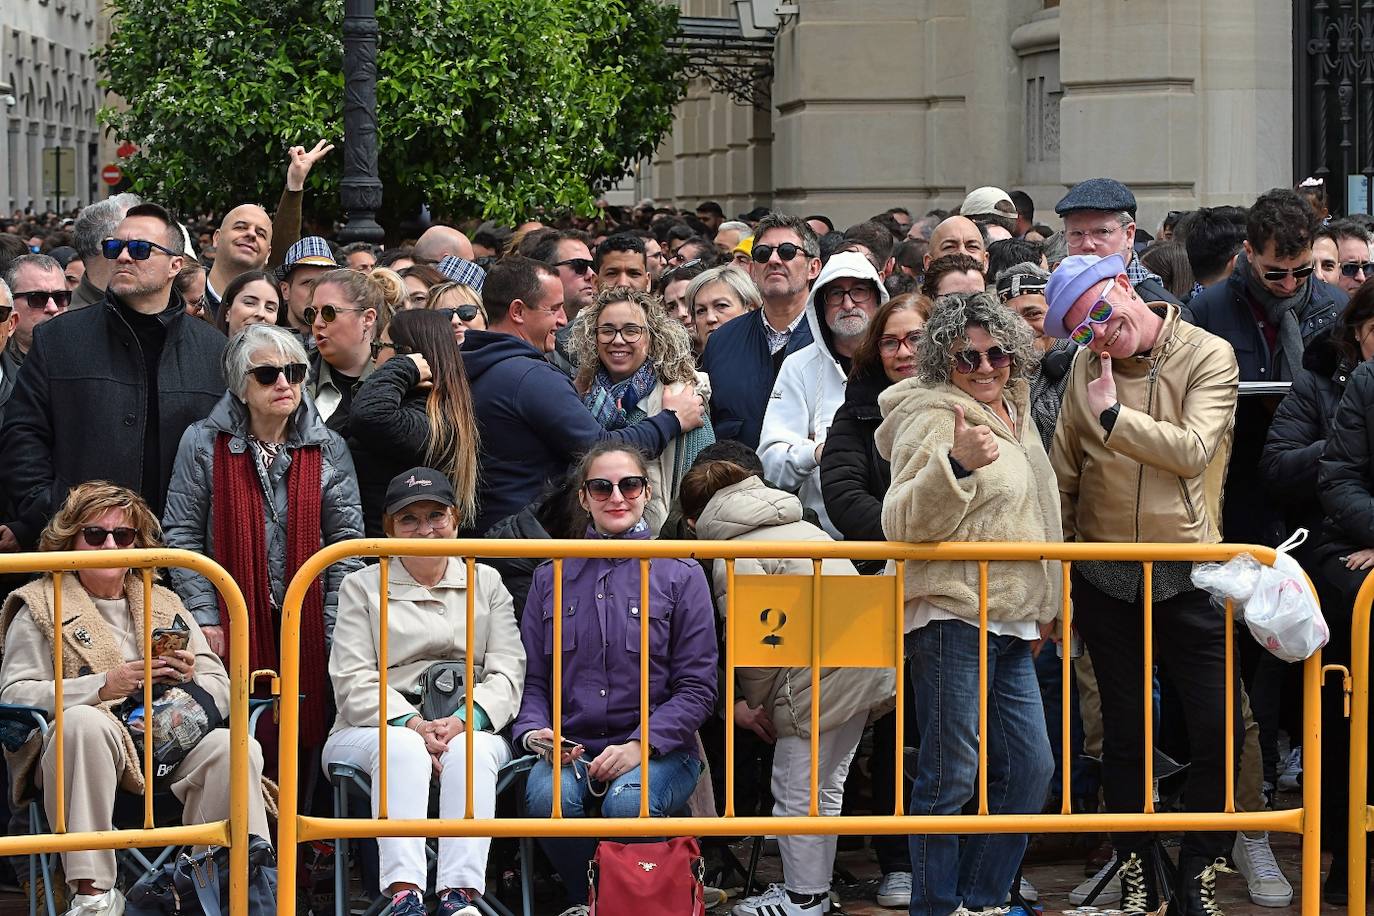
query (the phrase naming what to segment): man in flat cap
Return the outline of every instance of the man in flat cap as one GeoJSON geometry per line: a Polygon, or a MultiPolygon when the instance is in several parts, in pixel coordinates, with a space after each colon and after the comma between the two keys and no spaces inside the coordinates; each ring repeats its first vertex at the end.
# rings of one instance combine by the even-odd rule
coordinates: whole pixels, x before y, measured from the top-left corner
{"type": "Polygon", "coordinates": [[[1091,178],[1077,184],[1056,204],[1055,210],[1064,220],[1064,234],[1070,255],[1090,255],[1105,257],[1115,254],[1120,255],[1126,265],[1126,273],[1140,298],[1146,302],[1164,302],[1176,305],[1183,304],[1167,290],[1159,276],[1151,272],[1141,263],[1134,250],[1137,203],[1134,194],[1121,182],[1108,178],[1091,178]]]}
{"type": "MultiPolygon", "coordinates": [[[[1108,256],[1074,255],[1065,258],[1047,283],[1044,334],[1080,344],[1061,407],[1051,456],[1059,486],[1065,539],[1087,542],[1219,542],[1220,481],[1214,470],[1225,468],[1236,405],[1239,373],[1233,350],[1224,340],[1182,321],[1177,305],[1142,301],[1120,253],[1108,256]]],[[[1072,565],[1074,626],[1085,641],[1100,687],[1103,727],[1102,787],[1108,811],[1143,811],[1145,744],[1139,717],[1146,701],[1142,688],[1144,575],[1141,563],[1081,561],[1072,565]]],[[[1193,753],[1184,797],[1188,811],[1221,811],[1224,805],[1225,751],[1217,736],[1225,734],[1225,619],[1190,581],[1190,562],[1152,563],[1153,661],[1180,698],[1193,753]]],[[[1192,916],[1214,913],[1215,863],[1232,852],[1233,833],[1185,833],[1180,856],[1179,886],[1169,912],[1192,916]]],[[[1148,836],[1115,835],[1124,891],[1146,890],[1150,911],[1159,906],[1148,836]]],[[[1242,715],[1237,701],[1231,738],[1239,761],[1242,715]]],[[[1237,680],[1233,697],[1243,694],[1237,680]]]]}

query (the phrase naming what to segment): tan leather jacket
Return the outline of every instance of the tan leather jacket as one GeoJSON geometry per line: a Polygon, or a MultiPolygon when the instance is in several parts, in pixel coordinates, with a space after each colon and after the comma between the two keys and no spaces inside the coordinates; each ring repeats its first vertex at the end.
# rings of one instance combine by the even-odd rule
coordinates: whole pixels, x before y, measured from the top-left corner
{"type": "Polygon", "coordinates": [[[1065,539],[1081,541],[1214,543],[1220,541],[1222,486],[1230,450],[1238,388],[1238,365],[1230,343],[1181,320],[1176,306],[1168,306],[1161,335],[1149,355],[1112,360],[1120,411],[1109,434],[1088,407],[1086,385],[1100,376],[1100,360],[1088,349],[1081,350],[1072,365],[1051,455],[1059,486],[1065,539]]]}

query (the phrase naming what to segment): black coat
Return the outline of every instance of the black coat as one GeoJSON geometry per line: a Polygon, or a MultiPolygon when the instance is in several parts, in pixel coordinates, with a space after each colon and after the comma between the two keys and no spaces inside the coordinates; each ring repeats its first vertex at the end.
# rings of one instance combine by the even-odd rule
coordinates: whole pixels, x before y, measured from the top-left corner
{"type": "Polygon", "coordinates": [[[1374,362],[1364,362],[1353,371],[1337,408],[1319,465],[1318,492],[1326,518],[1321,556],[1374,547],[1374,362]]]}
{"type": "Polygon", "coordinates": [[[1323,515],[1318,490],[1318,465],[1327,441],[1336,411],[1353,367],[1342,360],[1328,333],[1309,342],[1304,354],[1303,367],[1274,414],[1258,468],[1266,489],[1282,503],[1288,528],[1306,527],[1314,538],[1320,533],[1323,515]]]}
{"type": "MultiPolygon", "coordinates": [[[[534,570],[547,559],[534,557],[512,558],[490,557],[481,561],[497,570],[503,583],[513,598],[516,618],[519,623],[528,595],[534,570]]],[[[510,539],[552,539],[538,518],[539,502],[525,507],[520,512],[499,521],[484,535],[489,538],[510,539]]]]}
{"type": "Polygon", "coordinates": [[[121,315],[112,292],[92,307],[69,311],[38,326],[7,408],[0,440],[0,462],[8,470],[3,483],[20,516],[20,543],[32,546],[43,526],[62,504],[70,487],[92,480],[107,480],[140,492],[143,487],[145,461],[158,461],[158,492],[140,493],[160,517],[180,440],[188,425],[207,417],[226,390],[220,362],[226,338],[201,319],[185,316],[183,298],[173,290],[169,306],[158,316],[166,335],[158,366],[158,455],[144,455],[145,427],[148,421],[147,380],[141,349],[132,327],[121,315]]]}
{"type": "Polygon", "coordinates": [[[421,374],[414,361],[406,357],[393,357],[360,383],[349,409],[346,428],[348,445],[356,472],[363,513],[364,530],[367,537],[385,537],[382,520],[386,489],[395,476],[416,467],[428,466],[430,429],[426,408],[429,390],[417,388],[421,374]]]}
{"type": "Polygon", "coordinates": [[[878,404],[878,395],[892,383],[881,372],[868,377],[853,380],[847,385],[845,400],[837,411],[827,435],[820,466],[822,494],[826,511],[832,523],[846,540],[886,541],[881,522],[882,503],[891,483],[890,463],[877,452],[874,434],[883,419],[878,404]]]}

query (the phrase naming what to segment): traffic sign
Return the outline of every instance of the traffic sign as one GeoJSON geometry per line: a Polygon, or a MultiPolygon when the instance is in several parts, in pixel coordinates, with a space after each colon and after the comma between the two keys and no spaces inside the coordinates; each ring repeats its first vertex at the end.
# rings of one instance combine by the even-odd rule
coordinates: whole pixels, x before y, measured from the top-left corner
{"type": "Polygon", "coordinates": [[[117,165],[111,164],[107,164],[101,170],[101,179],[107,184],[113,186],[119,183],[122,178],[122,171],[117,165]]]}

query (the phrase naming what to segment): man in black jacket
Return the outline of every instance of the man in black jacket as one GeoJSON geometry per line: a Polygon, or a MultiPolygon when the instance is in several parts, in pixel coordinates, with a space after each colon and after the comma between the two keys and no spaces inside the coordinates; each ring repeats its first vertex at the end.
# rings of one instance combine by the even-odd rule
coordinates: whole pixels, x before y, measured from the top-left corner
{"type": "Polygon", "coordinates": [[[7,470],[3,485],[19,513],[15,534],[22,546],[31,546],[72,486],[94,479],[108,480],[139,492],[160,517],[178,443],[187,426],[206,416],[225,390],[219,361],[225,338],[207,323],[188,316],[172,282],[184,263],[182,234],[166,210],[153,203],[133,206],[101,249],[114,268],[105,297],[91,308],[60,315],[38,329],[6,410],[0,457],[7,470]]]}

